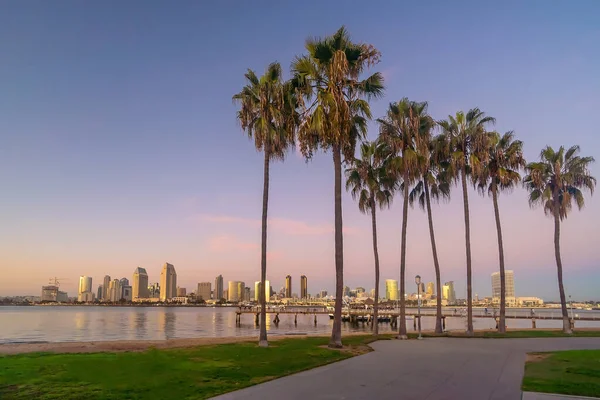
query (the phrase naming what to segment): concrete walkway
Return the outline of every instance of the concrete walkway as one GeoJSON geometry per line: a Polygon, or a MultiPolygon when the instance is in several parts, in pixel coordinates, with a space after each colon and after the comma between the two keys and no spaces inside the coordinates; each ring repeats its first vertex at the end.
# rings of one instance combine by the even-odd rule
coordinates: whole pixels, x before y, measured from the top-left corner
{"type": "Polygon", "coordinates": [[[440,400],[493,399],[520,400],[522,395],[520,388],[522,380],[527,352],[579,349],[600,349],[600,338],[490,339],[429,338],[419,341],[415,340],[405,341],[394,340],[382,341],[371,344],[375,351],[367,354],[220,396],[215,399],[259,399],[272,398],[305,400],[310,399],[369,399],[440,400]]]}

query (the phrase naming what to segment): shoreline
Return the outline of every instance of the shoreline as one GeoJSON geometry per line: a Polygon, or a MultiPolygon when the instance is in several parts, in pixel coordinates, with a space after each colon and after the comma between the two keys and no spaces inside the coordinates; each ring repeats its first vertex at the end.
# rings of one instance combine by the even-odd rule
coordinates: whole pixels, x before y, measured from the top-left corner
{"type": "MultiPolygon", "coordinates": [[[[161,340],[126,340],[79,342],[60,342],[10,343],[0,344],[0,356],[42,352],[63,354],[68,353],[128,352],[140,352],[153,348],[162,350],[237,343],[254,342],[258,340],[258,336],[235,336],[231,337],[211,337],[189,338],[180,338],[161,340]]],[[[274,341],[293,338],[322,337],[329,337],[329,335],[298,333],[294,334],[269,335],[269,341],[274,341]]],[[[463,330],[452,330],[439,337],[463,337],[463,330]]],[[[548,331],[558,332],[561,328],[537,329],[516,329],[512,331],[533,331],[537,332],[548,331]]],[[[361,332],[344,333],[343,337],[369,335],[369,333],[361,332]]],[[[576,331],[600,331],[600,328],[581,328],[576,331]]],[[[495,332],[495,330],[483,330],[475,330],[475,333],[495,332]]],[[[423,330],[423,334],[430,335],[434,334],[433,330],[423,330]]],[[[390,335],[380,334],[382,338],[390,335]]],[[[410,334],[416,334],[412,330],[410,334]]]]}

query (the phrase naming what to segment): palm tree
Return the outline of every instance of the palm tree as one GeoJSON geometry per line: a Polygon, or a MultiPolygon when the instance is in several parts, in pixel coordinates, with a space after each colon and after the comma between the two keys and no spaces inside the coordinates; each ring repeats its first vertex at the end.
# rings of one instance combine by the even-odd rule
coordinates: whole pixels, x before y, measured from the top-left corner
{"type": "Polygon", "coordinates": [[[593,157],[579,157],[580,147],[575,145],[567,150],[562,146],[556,152],[552,147],[548,146],[541,151],[539,162],[529,163],[526,167],[527,175],[524,179],[524,185],[530,193],[529,198],[530,206],[542,205],[546,215],[554,217],[554,241],[558,278],[559,289],[563,319],[563,332],[572,333],[567,310],[563,281],[563,271],[560,250],[560,222],[566,218],[574,202],[580,211],[584,205],[584,197],[581,189],[587,189],[592,195],[597,181],[589,172],[589,167],[594,161],[593,157]]]}
{"type": "Polygon", "coordinates": [[[467,176],[472,173],[476,176],[481,166],[480,157],[487,156],[483,151],[486,142],[485,126],[490,123],[494,123],[495,119],[486,115],[477,108],[469,110],[465,115],[462,111],[457,112],[455,116],[450,116],[445,120],[438,122],[446,138],[447,149],[450,155],[450,165],[455,176],[461,181],[463,194],[463,204],[465,224],[465,237],[467,272],[467,335],[473,335],[472,290],[472,274],[470,232],[469,210],[467,186],[467,176]]]}
{"type": "Polygon", "coordinates": [[[409,186],[418,174],[418,151],[426,142],[425,138],[429,133],[434,124],[433,120],[427,113],[427,102],[416,102],[403,98],[400,102],[390,103],[386,116],[377,120],[380,125],[380,138],[389,146],[392,153],[396,155],[390,163],[391,169],[390,173],[395,176],[398,183],[402,182],[403,194],[403,212],[401,242],[400,291],[400,311],[399,338],[407,339],[405,311],[405,280],[407,225],[409,197],[409,186]]]}
{"type": "Polygon", "coordinates": [[[450,199],[450,181],[447,171],[447,162],[444,158],[439,145],[444,142],[442,137],[432,139],[430,135],[423,138],[428,142],[419,155],[421,175],[410,192],[409,197],[409,202],[412,207],[417,200],[420,207],[427,212],[430,237],[435,271],[436,279],[436,318],[435,333],[443,333],[442,320],[442,297],[441,276],[434,231],[433,219],[431,207],[431,198],[437,201],[441,198],[450,199]]]}
{"type": "Polygon", "coordinates": [[[391,180],[387,173],[387,167],[384,163],[386,158],[382,157],[377,157],[376,154],[381,147],[375,142],[365,142],[360,146],[361,155],[361,159],[354,159],[351,164],[346,170],[347,181],[346,184],[346,189],[350,191],[354,200],[358,199],[358,205],[361,212],[366,214],[370,213],[372,218],[373,245],[375,268],[375,296],[373,310],[373,332],[374,336],[378,336],[378,311],[379,289],[380,274],[379,269],[379,260],[377,240],[376,210],[378,205],[381,209],[389,206],[392,200],[392,193],[389,188],[392,184],[391,180]]]}
{"type": "Polygon", "coordinates": [[[333,329],[329,346],[338,348],[342,346],[341,335],[341,322],[343,287],[343,244],[342,221],[342,156],[347,160],[353,160],[357,141],[366,136],[367,120],[371,118],[370,106],[367,100],[381,96],[383,92],[383,78],[379,72],[361,80],[363,71],[379,61],[380,53],[371,45],[353,43],[343,26],[334,35],[323,38],[309,38],[306,43],[306,49],[309,54],[296,57],[292,65],[294,85],[303,96],[298,98],[301,118],[298,128],[298,137],[302,153],[309,159],[318,148],[332,151],[334,167],[334,191],[336,294],[333,329]]]}
{"type": "MultiPolygon", "coordinates": [[[[267,260],[267,220],[269,185],[269,167],[271,161],[279,159],[283,160],[287,149],[294,145],[294,128],[296,121],[296,117],[294,96],[291,84],[282,81],[282,70],[279,63],[271,63],[266,70],[265,74],[259,79],[253,70],[248,70],[245,76],[247,83],[239,93],[233,96],[233,100],[241,105],[237,117],[250,139],[254,139],[256,150],[264,152],[264,168],[262,222],[261,257],[261,288],[265,288],[267,260]]],[[[259,295],[261,307],[259,346],[268,347],[266,327],[266,301],[265,290],[261,289],[259,295]]]]}
{"type": "Polygon", "coordinates": [[[496,224],[499,255],[500,277],[500,311],[498,328],[498,332],[505,333],[506,295],[505,270],[503,241],[499,211],[498,200],[498,191],[511,191],[517,184],[521,182],[520,169],[524,168],[526,163],[523,157],[523,143],[518,140],[514,140],[514,133],[510,131],[501,136],[498,132],[489,132],[487,135],[487,161],[482,167],[480,173],[476,178],[478,182],[478,189],[483,194],[487,193],[492,196],[496,224]]]}

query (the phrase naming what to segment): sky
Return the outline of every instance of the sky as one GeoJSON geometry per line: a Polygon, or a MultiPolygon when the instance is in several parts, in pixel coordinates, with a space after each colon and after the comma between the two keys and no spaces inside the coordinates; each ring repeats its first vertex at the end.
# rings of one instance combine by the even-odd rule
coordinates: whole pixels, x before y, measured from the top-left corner
{"type": "MultiPolygon", "coordinates": [[[[429,102],[429,112],[436,120],[476,106],[497,119],[497,131],[513,130],[523,142],[526,159],[536,161],[543,146],[580,145],[583,155],[599,156],[600,137],[596,118],[600,105],[600,2],[594,0],[570,2],[536,0],[495,2],[459,1],[291,2],[269,1],[117,1],[85,2],[77,1],[9,0],[0,3],[0,295],[39,294],[51,276],[60,278],[63,289],[76,296],[79,275],[92,276],[95,289],[105,275],[130,278],[138,265],[147,269],[151,282],[159,282],[162,263],[172,262],[178,274],[178,285],[194,291],[198,282],[211,281],[220,273],[225,281],[241,280],[250,285],[259,278],[263,158],[238,124],[232,96],[242,88],[247,67],[261,74],[270,62],[279,61],[288,75],[293,57],[303,53],[306,38],[329,35],[345,24],[354,41],[374,44],[382,53],[382,61],[371,69],[385,75],[386,96],[371,103],[373,116],[382,117],[389,103],[404,98],[429,102]]],[[[293,292],[299,292],[300,275],[307,274],[309,293],[334,289],[333,168],[331,154],[320,153],[308,162],[293,150],[284,161],[272,163],[269,205],[268,277],[277,290],[288,274],[293,276],[293,292]]],[[[499,197],[507,268],[515,271],[516,295],[558,300],[552,221],[539,209],[529,209],[526,192],[519,188],[499,197]]],[[[575,299],[600,299],[600,199],[587,193],[584,211],[574,211],[562,225],[561,245],[566,292],[575,299]]],[[[466,269],[461,191],[454,187],[451,201],[432,207],[443,281],[454,280],[458,298],[465,297],[466,269]]],[[[345,285],[374,288],[374,269],[370,217],[360,213],[348,192],[343,194],[345,285]]],[[[474,294],[491,295],[491,273],[498,269],[497,239],[491,199],[470,191],[474,294]]],[[[426,282],[435,280],[426,214],[417,208],[408,210],[407,291],[413,291],[413,275],[420,274],[426,282]]],[[[380,212],[378,223],[382,281],[399,277],[402,200],[397,196],[391,208],[380,212]]],[[[377,137],[377,124],[370,123],[369,140],[377,137]]],[[[592,174],[600,175],[599,165],[592,166],[592,174]]]]}

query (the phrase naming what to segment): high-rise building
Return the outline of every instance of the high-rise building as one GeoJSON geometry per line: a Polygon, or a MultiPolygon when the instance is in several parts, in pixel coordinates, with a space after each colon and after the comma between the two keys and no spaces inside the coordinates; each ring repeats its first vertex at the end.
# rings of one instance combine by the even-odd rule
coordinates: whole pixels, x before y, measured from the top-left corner
{"type": "Polygon", "coordinates": [[[122,292],[121,293],[121,289],[120,280],[116,279],[115,279],[110,282],[109,286],[108,297],[108,301],[112,302],[116,302],[120,301],[122,292]]]}
{"type": "Polygon", "coordinates": [[[244,282],[238,281],[228,281],[228,302],[238,302],[243,300],[245,293],[245,286],[244,282]]]}
{"type": "Polygon", "coordinates": [[[79,283],[79,287],[78,294],[80,294],[86,292],[91,292],[92,290],[92,277],[84,276],[80,276],[79,283]]]}
{"type": "Polygon", "coordinates": [[[251,301],[251,292],[250,287],[245,287],[244,300],[244,301],[248,302],[251,301]]]}
{"type": "MultiPolygon", "coordinates": [[[[514,275],[514,270],[505,270],[505,295],[507,304],[511,304],[515,302],[514,275]]],[[[501,295],[501,291],[500,272],[495,272],[491,274],[492,292],[492,297],[493,301],[499,303],[501,295]]]]}
{"type": "Polygon", "coordinates": [[[425,284],[426,283],[422,282],[418,285],[418,291],[420,294],[424,294],[425,292],[425,284]]]}
{"type": "Polygon", "coordinates": [[[200,282],[199,284],[198,282],[197,294],[196,292],[197,299],[206,301],[211,299],[211,283],[209,282],[200,282]]]}
{"type": "Polygon", "coordinates": [[[121,286],[121,297],[123,300],[131,302],[132,300],[132,286],[128,285],[123,285],[125,286],[121,286]]]}
{"type": "Polygon", "coordinates": [[[302,299],[306,299],[308,298],[307,285],[307,277],[304,275],[303,274],[300,278],[301,287],[300,292],[300,298],[302,299]]]}
{"type": "Polygon", "coordinates": [[[287,275],[285,279],[285,297],[288,298],[292,298],[292,277],[289,275],[287,275]]]}
{"type": "Polygon", "coordinates": [[[387,300],[391,300],[393,301],[398,300],[398,284],[397,280],[391,279],[387,279],[386,282],[386,298],[387,300]]]}
{"type": "Polygon", "coordinates": [[[109,275],[106,275],[103,280],[103,293],[102,300],[105,301],[110,301],[110,297],[109,292],[110,288],[111,278],[109,275]]]}
{"type": "Polygon", "coordinates": [[[215,301],[219,301],[222,299],[226,299],[225,295],[224,294],[223,279],[222,275],[220,275],[215,278],[214,297],[215,301]]]}
{"type": "Polygon", "coordinates": [[[447,282],[443,285],[442,290],[443,300],[446,300],[448,304],[454,304],[456,301],[456,296],[453,281],[448,281],[450,282],[447,282]]]}
{"type": "Polygon", "coordinates": [[[103,292],[103,285],[99,285],[97,291],[97,298],[99,301],[102,300],[103,292]]]}
{"type": "Polygon", "coordinates": [[[165,263],[161,272],[160,291],[160,301],[165,302],[176,296],[177,280],[177,275],[173,264],[165,263]]]}
{"type": "Polygon", "coordinates": [[[155,299],[160,297],[160,285],[157,281],[157,283],[154,283],[148,286],[148,294],[149,298],[153,298],[155,299]]]}
{"type": "Polygon", "coordinates": [[[343,289],[343,296],[346,297],[350,296],[350,288],[348,286],[344,286],[343,289]]]}
{"type": "MultiPolygon", "coordinates": [[[[271,288],[270,283],[267,279],[265,282],[265,292],[264,290],[265,296],[265,302],[269,302],[271,298],[271,288]]],[[[255,288],[254,290],[255,296],[254,300],[258,302],[261,299],[259,298],[261,291],[260,287],[262,282],[258,281],[256,282],[255,283],[255,288]]]]}
{"type": "Polygon", "coordinates": [[[427,282],[427,287],[426,291],[427,295],[433,295],[435,291],[435,284],[433,282],[429,282],[428,284],[427,282]]]}
{"type": "Polygon", "coordinates": [[[321,290],[319,293],[319,297],[322,298],[323,298],[327,297],[328,293],[328,291],[326,290],[321,290]]]}
{"type": "Polygon", "coordinates": [[[138,299],[149,298],[148,283],[148,275],[145,268],[137,267],[134,272],[133,276],[132,289],[132,300],[138,299]]]}
{"type": "Polygon", "coordinates": [[[177,287],[177,297],[185,297],[187,294],[186,288],[177,287]]]}

